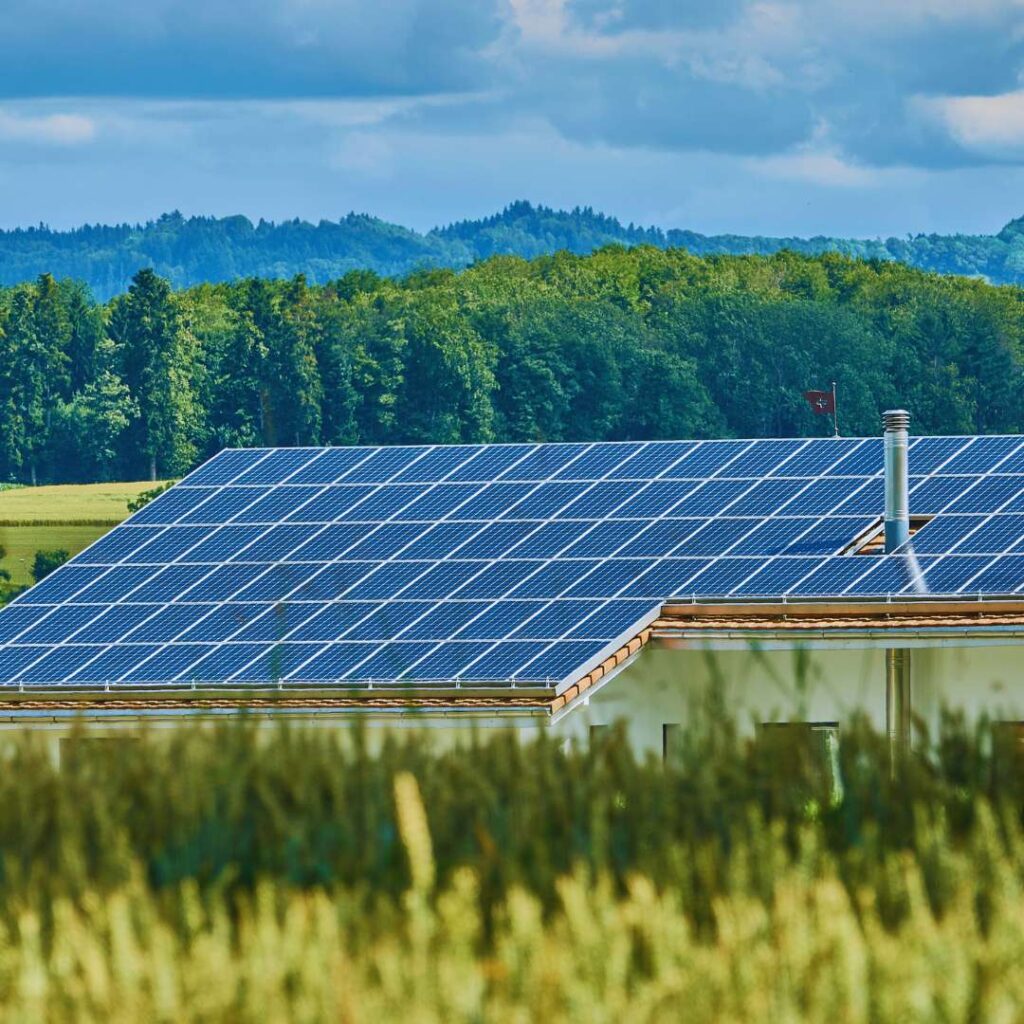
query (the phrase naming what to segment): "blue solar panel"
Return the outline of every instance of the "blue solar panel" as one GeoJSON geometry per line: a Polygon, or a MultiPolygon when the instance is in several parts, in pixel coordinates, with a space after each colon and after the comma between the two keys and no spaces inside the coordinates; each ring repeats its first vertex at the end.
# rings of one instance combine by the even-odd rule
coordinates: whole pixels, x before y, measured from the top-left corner
{"type": "Polygon", "coordinates": [[[176,521],[184,514],[196,508],[208,499],[218,493],[215,487],[197,487],[193,488],[175,488],[164,493],[143,507],[135,516],[133,520],[134,524],[168,524],[176,521]]]}
{"type": "Polygon", "coordinates": [[[346,679],[361,681],[377,680],[382,684],[398,681],[403,674],[436,646],[429,642],[410,642],[394,641],[372,646],[370,657],[362,663],[352,667],[345,674],[346,679]]]}
{"type": "Polygon", "coordinates": [[[71,683],[77,685],[92,683],[103,683],[110,680],[117,680],[135,665],[160,651],[158,645],[148,645],[122,644],[109,647],[69,677],[71,683]]]}
{"type": "Polygon", "coordinates": [[[272,646],[242,668],[232,677],[232,681],[239,683],[277,683],[297,669],[322,649],[320,644],[280,643],[272,646]]]}
{"type": "Polygon", "coordinates": [[[155,614],[156,610],[152,605],[121,604],[109,607],[73,635],[75,643],[113,643],[155,614]]]}
{"type": "Polygon", "coordinates": [[[431,522],[453,514],[457,508],[476,493],[477,485],[466,483],[441,483],[433,487],[411,502],[396,515],[395,519],[407,521],[431,522]]]}
{"type": "Polygon", "coordinates": [[[434,483],[444,480],[458,467],[480,453],[479,447],[463,445],[442,447],[434,449],[408,465],[394,476],[395,482],[421,482],[434,483]]]}
{"type": "Polygon", "coordinates": [[[301,448],[273,449],[266,457],[247,469],[231,481],[236,484],[277,484],[290,478],[296,471],[322,454],[322,449],[301,448]]]}
{"type": "Polygon", "coordinates": [[[606,474],[608,479],[626,479],[649,480],[654,479],[670,470],[675,464],[698,448],[698,442],[663,442],[648,445],[626,462],[606,474]]]}
{"type": "Polygon", "coordinates": [[[645,448],[645,444],[633,442],[614,442],[597,445],[552,475],[554,479],[591,480],[600,480],[619,467],[623,467],[626,462],[645,448]]]}
{"type": "Polygon", "coordinates": [[[556,514],[561,518],[598,519],[612,514],[629,499],[635,495],[642,484],[635,482],[600,482],[595,484],[556,514]]]}
{"type": "Polygon", "coordinates": [[[729,464],[749,446],[749,442],[736,441],[705,442],[667,469],[662,475],[664,479],[703,479],[723,471],[727,468],[731,471],[729,464]]]}
{"type": "Polygon", "coordinates": [[[742,583],[742,593],[753,596],[783,595],[821,564],[820,558],[781,556],[770,560],[752,576],[742,583]]]}
{"type": "Polygon", "coordinates": [[[995,469],[1000,472],[1008,471],[1002,465],[1013,452],[1021,447],[1022,441],[1021,437],[979,437],[942,466],[943,473],[950,474],[966,473],[971,474],[986,473],[995,469]]]}
{"type": "Polygon", "coordinates": [[[997,595],[1010,593],[1024,586],[1024,555],[1011,555],[1002,556],[994,560],[964,586],[965,592],[997,595]]]}
{"type": "MultiPolygon", "coordinates": [[[[221,489],[213,496],[180,515],[177,521],[183,524],[219,524],[229,520],[240,514],[249,506],[271,492],[270,488],[256,487],[238,487],[230,486],[221,489]]],[[[185,489],[188,493],[192,489],[185,489]]]]}
{"type": "MultiPolygon", "coordinates": [[[[143,586],[157,578],[152,567],[130,566],[120,566],[109,570],[99,576],[90,584],[80,589],[73,596],[73,601],[81,603],[108,603],[121,600],[131,594],[134,599],[136,593],[143,586]]],[[[160,600],[168,599],[161,596],[160,600]]]]}
{"type": "Polygon", "coordinates": [[[379,603],[367,601],[342,601],[324,605],[314,604],[310,606],[316,614],[306,619],[289,638],[299,641],[327,641],[338,640],[358,623],[383,606],[379,603]]]}
{"type": "Polygon", "coordinates": [[[1024,590],[1024,472],[1024,440],[1014,437],[917,439],[911,446],[911,512],[937,517],[914,535],[914,558],[840,555],[877,523],[882,515],[882,446],[879,438],[746,441],[259,450],[224,452],[0,612],[0,682],[26,685],[188,685],[300,683],[353,686],[392,682],[537,683],[562,678],[674,597],[912,593],[922,582],[932,590],[1024,590]]]}
{"type": "Polygon", "coordinates": [[[156,654],[146,660],[137,662],[125,672],[123,679],[126,684],[144,684],[169,683],[190,665],[196,662],[211,650],[210,646],[195,644],[170,644],[159,649],[156,654]]]}
{"type": "Polygon", "coordinates": [[[924,573],[933,560],[928,555],[923,557],[894,555],[884,559],[871,559],[865,574],[848,588],[847,594],[892,594],[906,591],[913,592],[924,592],[924,573]]]}
{"type": "MultiPolygon", "coordinates": [[[[340,518],[374,491],[374,486],[369,484],[355,485],[338,484],[326,487],[323,491],[317,492],[314,497],[282,518],[297,522],[325,523],[332,522],[340,518]]],[[[242,513],[236,519],[245,520],[246,513],[242,513]]],[[[354,515],[348,518],[359,519],[354,515]]]]}
{"type": "Polygon", "coordinates": [[[244,449],[228,449],[219,453],[206,463],[187,476],[183,482],[184,486],[189,487],[204,484],[220,484],[227,483],[258,463],[270,453],[265,449],[248,450],[244,449]]]}
{"type": "Polygon", "coordinates": [[[329,684],[341,681],[347,670],[360,661],[364,660],[372,654],[377,645],[369,643],[339,643],[326,646],[310,660],[295,669],[287,678],[292,681],[329,684]]]}
{"type": "Polygon", "coordinates": [[[401,484],[375,490],[355,504],[338,513],[335,518],[339,520],[373,522],[385,521],[397,515],[401,509],[425,492],[429,485],[425,484],[401,484]]]}
{"type": "Polygon", "coordinates": [[[505,517],[513,519],[533,519],[542,520],[550,518],[584,492],[590,485],[580,482],[559,482],[548,484],[533,491],[506,512],[505,517]]]}
{"type": "Polygon", "coordinates": [[[502,475],[503,480],[534,481],[547,481],[566,468],[571,461],[586,451],[591,445],[589,444],[549,444],[537,446],[530,454],[508,467],[502,475]]]}
{"type": "Polygon", "coordinates": [[[602,645],[600,641],[562,641],[553,645],[523,666],[512,673],[512,680],[521,683],[527,682],[550,683],[559,681],[570,675],[598,654],[601,650],[602,645]]]}
{"type": "Polygon", "coordinates": [[[503,600],[492,605],[484,612],[466,623],[460,630],[453,634],[461,639],[476,639],[496,641],[506,637],[523,622],[546,606],[547,602],[540,600],[503,600]]]}
{"type": "Polygon", "coordinates": [[[511,468],[513,464],[525,458],[536,447],[528,445],[493,445],[483,448],[475,458],[465,461],[449,475],[448,480],[453,481],[488,482],[496,479],[511,468]]]}
{"type": "Polygon", "coordinates": [[[809,442],[805,439],[763,441],[757,444],[738,455],[722,472],[722,476],[735,477],[753,477],[759,479],[773,473],[783,473],[786,465],[790,459],[796,456],[809,442]]]}
{"type": "Polygon", "coordinates": [[[972,515],[957,515],[953,516],[938,516],[919,530],[912,539],[913,549],[919,554],[942,554],[951,550],[985,521],[985,517],[972,515]]]}
{"type": "Polygon", "coordinates": [[[592,604],[588,603],[589,614],[576,623],[565,635],[574,639],[579,638],[603,640],[607,642],[608,638],[618,639],[627,631],[649,616],[661,606],[653,606],[650,601],[638,600],[612,599],[594,612],[592,604]]]}
{"type": "Polygon", "coordinates": [[[488,602],[472,601],[453,601],[434,605],[426,614],[406,629],[403,636],[411,640],[429,640],[442,641],[454,636],[489,607],[488,602]]]}
{"type": "Polygon", "coordinates": [[[868,439],[863,441],[824,472],[824,476],[870,476],[881,473],[883,469],[883,445],[881,439],[868,439]]]}
{"type": "Polygon", "coordinates": [[[955,437],[922,437],[914,442],[908,452],[909,467],[912,474],[930,474],[949,461],[959,452],[963,451],[971,443],[971,439],[955,437]]]}
{"type": "Polygon", "coordinates": [[[278,602],[266,609],[243,628],[236,638],[241,641],[279,641],[288,636],[318,609],[317,604],[278,602]]]}
{"type": "Polygon", "coordinates": [[[860,439],[842,439],[816,439],[811,443],[780,465],[773,475],[785,477],[815,477],[824,473],[831,467],[850,454],[862,443],[860,439]]]}
{"type": "Polygon", "coordinates": [[[393,478],[427,453],[429,449],[421,447],[411,447],[407,448],[379,448],[372,451],[368,457],[351,468],[339,479],[346,483],[383,483],[393,478]]]}
{"type": "Polygon", "coordinates": [[[491,644],[485,641],[467,642],[453,641],[432,649],[433,651],[415,665],[415,674],[417,678],[429,681],[446,682],[458,679],[466,668],[475,661],[489,649],[491,644]]]}
{"type": "Polygon", "coordinates": [[[359,448],[333,448],[326,451],[318,458],[307,463],[291,476],[290,482],[297,484],[328,484],[335,483],[372,454],[375,449],[359,448]]]}
{"type": "Polygon", "coordinates": [[[300,515],[305,504],[318,495],[319,489],[314,487],[290,485],[286,484],[268,490],[264,495],[233,517],[233,522],[252,524],[274,524],[295,512],[300,515]]]}
{"type": "Polygon", "coordinates": [[[537,644],[532,641],[504,641],[496,644],[481,657],[469,665],[464,671],[467,677],[484,682],[504,682],[512,679],[517,669],[524,667],[537,656],[537,644]]]}
{"type": "Polygon", "coordinates": [[[1013,476],[989,476],[968,490],[950,504],[944,511],[962,513],[974,513],[995,512],[1024,489],[1024,478],[1013,476]]]}
{"type": "Polygon", "coordinates": [[[401,551],[402,559],[426,559],[431,560],[443,558],[457,552],[461,558],[464,554],[462,549],[466,542],[481,530],[480,523],[441,522],[425,530],[421,524],[415,539],[401,551]]]}
{"type": "Polygon", "coordinates": [[[213,610],[217,606],[210,604],[171,604],[160,609],[150,608],[155,614],[126,635],[131,642],[144,642],[166,643],[175,639],[199,619],[213,610]]]}

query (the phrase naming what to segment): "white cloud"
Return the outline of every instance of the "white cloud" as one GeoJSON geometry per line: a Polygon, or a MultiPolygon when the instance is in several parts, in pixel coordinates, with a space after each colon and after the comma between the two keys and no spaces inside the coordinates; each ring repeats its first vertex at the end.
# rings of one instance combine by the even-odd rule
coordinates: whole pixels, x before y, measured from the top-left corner
{"type": "Polygon", "coordinates": [[[915,104],[924,116],[937,120],[958,144],[977,153],[992,156],[1021,156],[1024,151],[1024,89],[990,96],[960,96],[916,99],[915,104]]]}
{"type": "Polygon", "coordinates": [[[766,175],[781,180],[794,181],[843,188],[862,188],[877,184],[883,175],[883,171],[849,162],[835,152],[806,151],[747,160],[750,167],[766,175]]]}
{"type": "Polygon", "coordinates": [[[78,145],[92,141],[96,135],[96,123],[90,118],[79,114],[57,113],[39,116],[28,116],[13,114],[0,109],[0,140],[45,143],[57,145],[78,145]]]}

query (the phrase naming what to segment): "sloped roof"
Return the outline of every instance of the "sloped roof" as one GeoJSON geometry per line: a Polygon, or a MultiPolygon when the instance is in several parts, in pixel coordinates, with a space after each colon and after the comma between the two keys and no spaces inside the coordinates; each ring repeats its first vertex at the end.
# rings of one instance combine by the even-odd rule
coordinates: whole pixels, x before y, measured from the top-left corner
{"type": "Polygon", "coordinates": [[[857,595],[905,593],[1011,593],[1024,585],[1024,441],[1018,437],[914,438],[910,450],[911,512],[934,517],[913,539],[914,551],[888,556],[843,553],[878,525],[882,507],[882,443],[878,438],[226,450],[0,612],[0,684],[21,692],[45,688],[127,691],[225,688],[325,688],[393,692],[397,688],[517,689],[561,693],[643,631],[672,598],[857,595]]]}

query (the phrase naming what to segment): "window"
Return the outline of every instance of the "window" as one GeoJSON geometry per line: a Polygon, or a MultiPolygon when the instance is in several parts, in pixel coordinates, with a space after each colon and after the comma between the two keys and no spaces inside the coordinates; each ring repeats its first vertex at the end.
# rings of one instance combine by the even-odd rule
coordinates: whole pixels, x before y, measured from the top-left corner
{"type": "Polygon", "coordinates": [[[663,760],[667,763],[672,759],[678,757],[680,741],[682,736],[680,724],[675,723],[665,723],[662,727],[662,746],[663,760]]]}
{"type": "MultiPolygon", "coordinates": [[[[773,774],[784,785],[789,783],[819,791],[831,806],[842,801],[843,791],[839,753],[839,734],[837,722],[767,722],[760,726],[759,739],[770,763],[773,774]]],[[[817,793],[807,793],[809,799],[816,799],[817,793]]]]}

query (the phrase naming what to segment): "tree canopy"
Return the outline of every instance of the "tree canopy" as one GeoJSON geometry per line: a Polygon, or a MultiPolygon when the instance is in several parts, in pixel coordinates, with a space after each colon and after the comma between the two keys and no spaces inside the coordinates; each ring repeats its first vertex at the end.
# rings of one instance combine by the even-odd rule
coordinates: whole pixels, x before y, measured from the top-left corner
{"type": "Polygon", "coordinates": [[[300,275],[285,281],[250,279],[177,290],[149,268],[136,273],[127,294],[96,304],[82,284],[42,276],[33,283],[0,290],[0,481],[66,482],[179,475],[224,446],[790,436],[824,434],[830,425],[809,411],[800,393],[838,381],[841,429],[848,434],[877,434],[881,410],[898,404],[911,410],[915,432],[1020,432],[1024,425],[1024,290],[928,273],[887,261],[859,261],[840,255],[696,256],[683,249],[608,246],[586,257],[566,252],[531,259],[497,255],[462,271],[425,269],[397,281],[358,269],[320,286],[300,275]]]}

